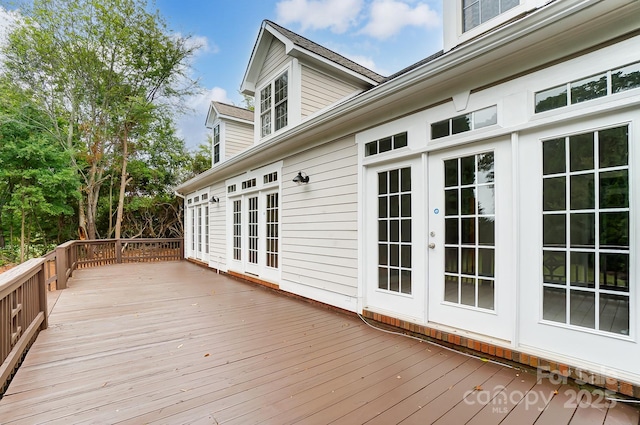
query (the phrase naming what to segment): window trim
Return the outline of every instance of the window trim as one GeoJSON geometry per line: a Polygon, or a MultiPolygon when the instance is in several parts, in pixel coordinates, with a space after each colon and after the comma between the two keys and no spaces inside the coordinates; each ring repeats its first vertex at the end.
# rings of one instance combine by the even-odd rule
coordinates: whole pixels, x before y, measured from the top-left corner
{"type": "Polygon", "coordinates": [[[256,90],[259,95],[259,100],[257,103],[259,110],[257,115],[258,119],[257,132],[260,140],[271,136],[288,127],[291,120],[290,114],[291,108],[290,102],[291,96],[291,89],[292,69],[288,66],[276,73],[274,77],[256,90]],[[278,83],[284,77],[285,81],[284,90],[285,94],[281,99],[277,100],[277,93],[276,87],[278,83]],[[277,117],[278,110],[284,105],[285,112],[283,117],[277,117]],[[268,92],[268,96],[263,101],[263,93],[268,92]],[[284,121],[281,125],[277,122],[284,121]]]}
{"type": "Polygon", "coordinates": [[[222,156],[221,129],[221,124],[219,123],[214,125],[213,129],[212,142],[212,148],[211,152],[212,158],[212,166],[220,162],[221,162],[222,156]],[[217,161],[216,158],[216,152],[217,154],[217,161]],[[217,152],[215,151],[217,147],[217,152]]]}

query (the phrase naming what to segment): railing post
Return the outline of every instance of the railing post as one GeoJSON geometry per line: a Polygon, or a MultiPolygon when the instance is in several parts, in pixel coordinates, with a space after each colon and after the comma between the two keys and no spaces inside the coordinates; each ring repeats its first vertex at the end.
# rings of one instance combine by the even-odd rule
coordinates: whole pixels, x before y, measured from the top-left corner
{"type": "Polygon", "coordinates": [[[62,246],[56,246],[56,258],[55,262],[56,266],[56,274],[57,278],[56,285],[56,289],[59,290],[66,289],[67,285],[67,274],[68,264],[67,251],[66,247],[62,246]]]}
{"type": "Polygon", "coordinates": [[[44,318],[42,323],[40,327],[40,331],[48,328],[48,314],[47,295],[48,291],[47,288],[45,268],[48,266],[46,261],[42,263],[41,268],[38,274],[38,285],[39,307],[39,311],[44,312],[44,318]]]}
{"type": "Polygon", "coordinates": [[[121,239],[116,239],[115,243],[116,259],[116,263],[121,264],[122,262],[122,244],[121,239]]]}

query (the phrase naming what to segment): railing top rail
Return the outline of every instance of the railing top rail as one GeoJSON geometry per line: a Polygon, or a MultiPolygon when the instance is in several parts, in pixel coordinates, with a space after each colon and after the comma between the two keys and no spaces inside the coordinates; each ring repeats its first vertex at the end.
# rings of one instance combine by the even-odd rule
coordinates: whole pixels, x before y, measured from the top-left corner
{"type": "Polygon", "coordinates": [[[25,262],[1,274],[0,275],[0,299],[4,298],[9,293],[15,289],[14,286],[18,286],[31,276],[36,274],[40,269],[41,265],[46,261],[43,257],[28,260],[25,262]]]}

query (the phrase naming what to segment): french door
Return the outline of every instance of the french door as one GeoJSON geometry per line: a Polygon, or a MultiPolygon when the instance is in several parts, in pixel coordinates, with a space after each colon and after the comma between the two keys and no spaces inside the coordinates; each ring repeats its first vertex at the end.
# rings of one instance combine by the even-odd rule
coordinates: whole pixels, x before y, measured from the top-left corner
{"type": "Polygon", "coordinates": [[[230,264],[233,269],[243,273],[247,273],[273,280],[278,278],[279,262],[279,232],[280,228],[279,217],[279,193],[275,191],[261,191],[230,199],[232,231],[230,249],[230,264]]]}
{"type": "Polygon", "coordinates": [[[499,142],[429,154],[428,161],[428,232],[426,236],[428,247],[428,315],[429,321],[505,340],[512,340],[514,328],[513,324],[515,272],[512,266],[515,259],[515,246],[512,235],[511,184],[512,179],[510,146],[509,141],[499,142]]]}
{"type": "Polygon", "coordinates": [[[365,308],[416,322],[423,322],[425,317],[425,289],[424,262],[420,260],[424,253],[421,235],[423,227],[421,202],[423,198],[422,160],[418,158],[413,160],[396,163],[390,166],[378,166],[367,168],[365,208],[367,230],[363,233],[366,257],[364,278],[365,284],[365,308]]]}

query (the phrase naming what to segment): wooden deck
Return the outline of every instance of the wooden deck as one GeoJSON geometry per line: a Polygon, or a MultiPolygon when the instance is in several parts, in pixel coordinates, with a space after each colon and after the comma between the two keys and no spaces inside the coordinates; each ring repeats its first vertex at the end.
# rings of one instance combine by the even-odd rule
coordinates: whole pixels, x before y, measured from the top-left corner
{"type": "Polygon", "coordinates": [[[231,279],[186,262],[114,265],[77,271],[56,300],[50,316],[50,327],[40,334],[0,404],[0,424],[294,424],[464,424],[639,424],[638,409],[621,402],[610,408],[608,402],[570,385],[536,384],[536,375],[451,351],[432,344],[370,328],[357,318],[299,301],[256,286],[231,279]]]}

